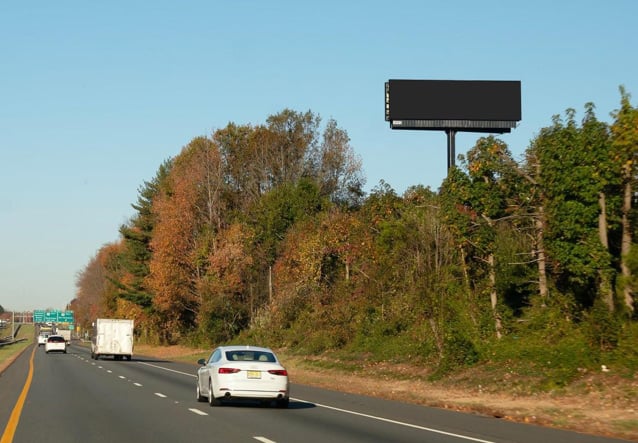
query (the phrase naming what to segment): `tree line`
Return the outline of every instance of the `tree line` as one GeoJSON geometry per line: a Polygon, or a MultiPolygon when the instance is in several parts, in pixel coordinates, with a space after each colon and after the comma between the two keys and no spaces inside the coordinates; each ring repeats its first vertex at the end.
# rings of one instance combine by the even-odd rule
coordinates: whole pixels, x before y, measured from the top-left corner
{"type": "Polygon", "coordinates": [[[286,109],[258,125],[230,123],[210,136],[194,138],[179,154],[160,165],[154,178],[139,187],[134,216],[120,228],[118,241],[102,246],[77,277],[77,293],[72,305],[78,323],[87,327],[98,316],[135,318],[138,339],[154,343],[206,346],[241,339],[308,352],[353,349],[380,359],[408,354],[444,371],[519,350],[559,349],[557,354],[577,356],[577,364],[595,364],[604,356],[621,354],[636,365],[636,296],[638,266],[636,192],[638,141],[638,110],[630,104],[630,95],[621,87],[620,108],[612,113],[613,123],[598,121],[593,104],[587,103],[580,122],[572,108],[557,116],[531,140],[522,160],[515,160],[505,142],[493,136],[480,137],[436,191],[416,185],[399,195],[383,181],[366,196],[360,160],[351,146],[347,132],[331,119],[324,125],[318,115],[286,109]]]}

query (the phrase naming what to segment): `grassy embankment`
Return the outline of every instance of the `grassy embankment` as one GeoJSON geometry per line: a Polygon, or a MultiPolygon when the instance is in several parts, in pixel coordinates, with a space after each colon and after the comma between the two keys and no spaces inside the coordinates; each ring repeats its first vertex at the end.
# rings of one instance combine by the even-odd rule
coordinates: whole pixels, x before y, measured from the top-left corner
{"type": "MultiPolygon", "coordinates": [[[[34,337],[34,325],[24,324],[18,330],[16,340],[23,340],[16,343],[0,347],[0,373],[26,348],[33,343],[34,337]]],[[[9,336],[11,333],[11,329],[3,329],[3,336],[6,330],[9,336]]]]}

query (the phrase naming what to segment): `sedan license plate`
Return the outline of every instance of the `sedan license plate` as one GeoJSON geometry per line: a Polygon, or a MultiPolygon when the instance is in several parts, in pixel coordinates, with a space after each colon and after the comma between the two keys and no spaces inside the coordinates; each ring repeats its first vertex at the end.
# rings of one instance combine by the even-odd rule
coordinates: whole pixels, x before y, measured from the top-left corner
{"type": "Polygon", "coordinates": [[[248,370],[247,373],[247,378],[250,379],[260,379],[261,377],[261,371],[248,370]]]}

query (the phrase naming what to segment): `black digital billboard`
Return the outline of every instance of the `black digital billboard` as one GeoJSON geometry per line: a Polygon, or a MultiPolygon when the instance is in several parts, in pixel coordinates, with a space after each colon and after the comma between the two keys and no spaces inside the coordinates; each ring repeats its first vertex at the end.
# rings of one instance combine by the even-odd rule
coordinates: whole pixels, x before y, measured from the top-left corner
{"type": "Polygon", "coordinates": [[[385,118],[393,129],[453,130],[477,132],[509,132],[521,118],[521,81],[443,80],[389,80],[385,85],[385,118]]]}

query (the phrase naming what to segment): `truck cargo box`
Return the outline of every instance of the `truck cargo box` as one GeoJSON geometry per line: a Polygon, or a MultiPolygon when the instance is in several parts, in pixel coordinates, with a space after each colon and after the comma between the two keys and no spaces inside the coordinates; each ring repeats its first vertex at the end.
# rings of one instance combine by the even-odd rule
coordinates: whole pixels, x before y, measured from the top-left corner
{"type": "Polygon", "coordinates": [[[133,320],[125,319],[97,319],[94,324],[93,334],[91,344],[91,357],[96,360],[103,356],[112,356],[116,360],[123,360],[121,359],[131,360],[133,353],[133,336],[134,324],[133,320]]]}

